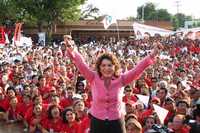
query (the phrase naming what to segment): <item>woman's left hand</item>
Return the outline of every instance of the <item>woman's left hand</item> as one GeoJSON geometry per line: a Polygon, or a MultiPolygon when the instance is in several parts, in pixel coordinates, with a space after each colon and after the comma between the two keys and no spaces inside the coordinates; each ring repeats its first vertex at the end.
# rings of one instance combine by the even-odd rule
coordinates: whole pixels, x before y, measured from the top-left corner
{"type": "Polygon", "coordinates": [[[160,53],[163,48],[162,44],[160,42],[156,42],[154,45],[154,47],[151,53],[150,52],[150,56],[154,58],[155,57],[160,54],[160,53]]]}

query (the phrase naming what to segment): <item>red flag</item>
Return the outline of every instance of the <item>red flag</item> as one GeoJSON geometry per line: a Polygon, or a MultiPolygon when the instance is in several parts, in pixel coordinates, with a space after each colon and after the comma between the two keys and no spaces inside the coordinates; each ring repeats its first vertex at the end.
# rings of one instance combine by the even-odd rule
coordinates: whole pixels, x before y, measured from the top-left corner
{"type": "Polygon", "coordinates": [[[15,29],[14,37],[14,41],[19,41],[20,40],[21,32],[22,23],[17,23],[15,29]]]}
{"type": "Polygon", "coordinates": [[[4,27],[0,27],[0,44],[5,44],[5,34],[4,27]]]}

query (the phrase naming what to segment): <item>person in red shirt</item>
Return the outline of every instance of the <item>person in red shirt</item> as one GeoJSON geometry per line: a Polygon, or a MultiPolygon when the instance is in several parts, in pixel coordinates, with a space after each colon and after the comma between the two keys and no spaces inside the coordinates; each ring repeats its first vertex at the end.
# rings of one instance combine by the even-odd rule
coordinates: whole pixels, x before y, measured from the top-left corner
{"type": "Polygon", "coordinates": [[[132,93],[132,90],[130,86],[129,85],[124,88],[125,94],[125,96],[123,98],[123,102],[128,103],[130,101],[132,101],[134,104],[137,100],[136,96],[132,93]]]}
{"type": "Polygon", "coordinates": [[[63,111],[63,124],[64,122],[63,127],[63,131],[67,133],[78,133],[79,127],[78,123],[75,119],[75,113],[72,108],[67,108],[67,109],[63,111]]]}
{"type": "Polygon", "coordinates": [[[44,119],[44,121],[42,123],[43,131],[46,132],[58,132],[58,133],[63,131],[62,126],[63,128],[63,123],[61,117],[60,118],[61,112],[58,106],[54,105],[51,105],[48,110],[48,117],[44,119]]]}
{"type": "Polygon", "coordinates": [[[40,75],[38,79],[39,81],[39,87],[38,85],[39,89],[38,87],[40,94],[41,94],[43,99],[46,99],[48,97],[49,93],[48,93],[50,89],[46,84],[46,80],[45,77],[41,76],[40,75]]]}
{"type": "Polygon", "coordinates": [[[20,111],[20,115],[24,118],[25,115],[28,108],[30,108],[32,105],[31,96],[29,95],[23,95],[23,99],[22,103],[19,103],[20,110],[18,111],[20,111]]]}
{"type": "Polygon", "coordinates": [[[165,100],[168,93],[168,90],[166,88],[162,87],[160,88],[156,91],[156,95],[160,100],[160,105],[162,106],[163,105],[165,100]]]}
{"type": "Polygon", "coordinates": [[[32,116],[32,111],[34,107],[34,105],[40,104],[41,105],[42,105],[43,112],[45,112],[46,114],[48,106],[47,104],[43,104],[42,96],[40,95],[36,95],[33,99],[33,103],[31,107],[30,105],[29,109],[28,107],[26,113],[25,112],[25,117],[24,117],[27,122],[29,123],[30,120],[32,116]]]}
{"type": "Polygon", "coordinates": [[[148,116],[145,120],[145,123],[143,129],[143,133],[151,129],[152,129],[152,127],[155,123],[156,125],[156,118],[153,116],[152,115],[148,116]]]}
{"type": "Polygon", "coordinates": [[[81,93],[81,95],[83,99],[85,106],[86,107],[89,109],[91,106],[91,99],[89,99],[88,94],[86,92],[82,92],[84,93],[81,93]]]}
{"type": "Polygon", "coordinates": [[[175,112],[175,102],[172,98],[168,97],[165,99],[165,101],[163,107],[169,111],[164,121],[164,124],[167,125],[167,124],[171,119],[172,121],[173,116],[174,118],[175,112]]]}
{"type": "Polygon", "coordinates": [[[73,87],[70,86],[66,88],[67,92],[67,96],[63,97],[63,99],[61,99],[60,104],[63,108],[65,108],[73,105],[73,98],[75,91],[73,87]]]}
{"type": "Polygon", "coordinates": [[[38,132],[42,132],[42,128],[41,124],[45,117],[43,110],[42,112],[42,108],[41,104],[36,104],[33,108],[32,116],[31,117],[28,124],[29,124],[29,132],[32,133],[38,132]]]}
{"type": "Polygon", "coordinates": [[[176,115],[173,119],[172,126],[174,133],[189,133],[189,129],[190,131],[189,127],[187,127],[184,123],[185,116],[183,115],[176,115]]]}
{"type": "Polygon", "coordinates": [[[0,86],[0,119],[3,118],[5,111],[6,111],[5,106],[5,96],[3,92],[3,90],[0,86]]]}
{"type": "Polygon", "coordinates": [[[160,105],[160,101],[159,98],[155,97],[153,97],[150,102],[150,108],[144,111],[141,115],[140,117],[139,115],[139,119],[142,124],[143,124],[145,120],[148,116],[153,115],[154,112],[153,105],[154,104],[160,105]]]}
{"type": "Polygon", "coordinates": [[[8,87],[6,92],[6,96],[4,104],[4,109],[7,110],[8,110],[10,101],[10,99],[16,96],[15,89],[12,87],[8,87]]]}
{"type": "Polygon", "coordinates": [[[85,109],[85,105],[83,101],[82,100],[78,100],[74,102],[74,110],[76,114],[77,119],[79,122],[80,124],[84,118],[87,117],[86,110],[85,109]]]}
{"type": "Polygon", "coordinates": [[[5,118],[7,123],[11,123],[21,121],[22,119],[22,118],[19,114],[19,105],[18,101],[16,97],[12,97],[10,100],[9,105],[9,107],[7,111],[6,112],[5,118]]]}
{"type": "Polygon", "coordinates": [[[79,125],[78,133],[89,133],[90,129],[90,119],[88,115],[87,117],[85,117],[79,125]]]}
{"type": "Polygon", "coordinates": [[[23,121],[24,127],[27,128],[28,126],[28,125],[25,118],[26,113],[28,108],[32,107],[32,105],[31,96],[29,95],[23,95],[23,100],[20,104],[19,102],[19,117],[21,117],[23,121]]]}

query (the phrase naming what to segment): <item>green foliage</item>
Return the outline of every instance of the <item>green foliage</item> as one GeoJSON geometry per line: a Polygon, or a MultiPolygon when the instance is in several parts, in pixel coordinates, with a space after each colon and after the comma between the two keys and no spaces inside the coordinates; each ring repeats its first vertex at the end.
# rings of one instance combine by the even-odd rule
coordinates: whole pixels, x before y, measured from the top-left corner
{"type": "Polygon", "coordinates": [[[144,20],[152,20],[154,17],[156,12],[155,5],[152,3],[146,3],[145,7],[144,5],[143,5],[137,8],[137,17],[138,19],[142,19],[142,13],[144,10],[144,20]]]}
{"type": "Polygon", "coordinates": [[[171,19],[171,14],[169,13],[168,12],[166,9],[161,9],[157,10],[158,21],[159,20],[170,21],[171,19]]]}
{"type": "Polygon", "coordinates": [[[79,19],[81,10],[80,9],[80,5],[85,4],[83,3],[87,0],[10,0],[16,7],[18,9],[16,15],[18,19],[24,22],[25,22],[26,25],[37,25],[39,31],[42,31],[44,25],[45,26],[47,27],[47,34],[50,39],[53,31],[54,24],[55,25],[59,23],[63,23],[67,21],[74,21],[79,19]]]}
{"type": "Polygon", "coordinates": [[[179,27],[179,22],[177,18],[178,17],[172,16],[172,24],[174,28],[174,30],[177,30],[179,27]]]}
{"type": "Polygon", "coordinates": [[[185,21],[189,21],[193,19],[192,18],[191,16],[186,16],[185,14],[179,13],[175,15],[174,14],[174,19],[175,17],[176,21],[172,21],[173,23],[173,27],[174,25],[175,29],[182,27],[184,27],[184,25],[185,21]]]}
{"type": "Polygon", "coordinates": [[[17,9],[14,3],[12,3],[12,0],[0,0],[0,25],[5,25],[9,23],[9,24],[14,23],[12,22],[16,20],[16,17],[15,17],[17,14],[17,9]]]}
{"type": "Polygon", "coordinates": [[[149,2],[151,3],[146,3],[146,4],[141,6],[137,8],[137,17],[138,19],[142,19],[142,12],[144,12],[144,20],[163,20],[167,21],[171,20],[171,16],[166,9],[156,9],[156,7],[153,3],[149,2]]]}
{"type": "Polygon", "coordinates": [[[192,20],[192,17],[191,16],[187,16],[181,13],[175,15],[171,15],[166,9],[156,9],[156,6],[152,3],[146,3],[146,4],[141,6],[137,8],[137,18],[141,20],[142,18],[142,11],[144,11],[144,20],[157,20],[172,21],[174,29],[177,29],[181,27],[184,27],[184,23],[187,19],[188,22],[188,20],[192,20]]]}
{"type": "Polygon", "coordinates": [[[22,21],[29,25],[29,24],[33,25],[34,24],[39,26],[40,31],[42,26],[47,26],[49,27],[53,25],[53,24],[60,23],[70,20],[74,21],[79,19],[81,10],[80,9],[80,5],[85,4],[83,3],[87,0],[0,0],[0,12],[1,10],[0,17],[0,22],[1,24],[8,19],[14,21],[14,22],[18,21],[22,21]]]}

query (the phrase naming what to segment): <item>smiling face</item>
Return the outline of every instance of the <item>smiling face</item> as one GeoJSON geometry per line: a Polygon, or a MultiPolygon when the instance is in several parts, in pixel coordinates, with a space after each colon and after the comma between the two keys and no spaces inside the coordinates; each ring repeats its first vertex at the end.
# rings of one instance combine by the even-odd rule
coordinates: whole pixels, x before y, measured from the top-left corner
{"type": "Polygon", "coordinates": [[[52,109],[51,112],[53,118],[57,118],[61,115],[60,114],[59,108],[56,107],[52,109]]]}
{"type": "Polygon", "coordinates": [[[149,118],[146,119],[145,125],[147,129],[151,129],[154,124],[155,124],[155,120],[154,119],[149,117],[149,118]]]}
{"type": "Polygon", "coordinates": [[[69,123],[75,121],[75,113],[71,112],[72,111],[67,111],[66,114],[66,118],[69,123]]]}
{"type": "Polygon", "coordinates": [[[103,78],[110,78],[114,75],[115,69],[115,67],[109,59],[103,59],[100,65],[100,72],[103,78]]]}
{"type": "Polygon", "coordinates": [[[80,111],[80,112],[84,111],[85,106],[83,101],[80,101],[76,103],[74,107],[74,110],[78,112],[80,111]]]}
{"type": "Polygon", "coordinates": [[[96,69],[100,77],[105,78],[110,78],[114,76],[115,77],[119,77],[121,71],[121,67],[119,62],[115,55],[111,53],[104,53],[98,57],[96,64],[96,69]]]}

